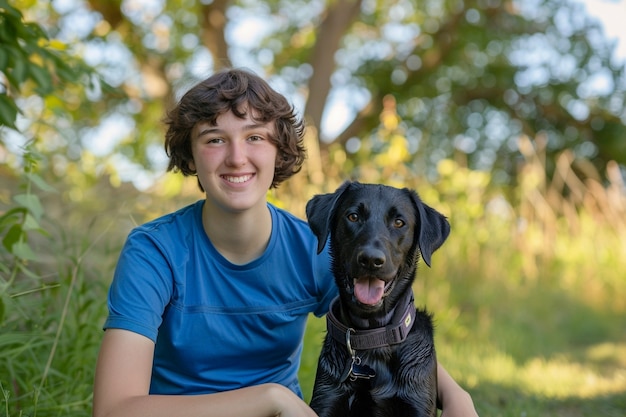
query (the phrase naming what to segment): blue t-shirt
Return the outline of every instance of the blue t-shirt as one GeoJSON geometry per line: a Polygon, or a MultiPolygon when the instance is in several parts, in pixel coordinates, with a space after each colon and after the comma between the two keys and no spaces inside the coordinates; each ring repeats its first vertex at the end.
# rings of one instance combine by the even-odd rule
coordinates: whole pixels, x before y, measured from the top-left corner
{"type": "Polygon", "coordinates": [[[302,349],[302,340],[308,313],[323,316],[337,291],[330,271],[328,253],[316,254],[317,241],[305,221],[269,204],[272,220],[272,232],[267,248],[261,257],[245,265],[233,265],[216,250],[205,233],[202,223],[203,200],[136,228],[130,233],[120,256],[109,293],[109,316],[103,327],[129,330],[148,337],[155,342],[155,349],[150,392],[154,394],[195,394],[219,392],[269,382],[281,383],[301,396],[297,375],[302,349]]]}

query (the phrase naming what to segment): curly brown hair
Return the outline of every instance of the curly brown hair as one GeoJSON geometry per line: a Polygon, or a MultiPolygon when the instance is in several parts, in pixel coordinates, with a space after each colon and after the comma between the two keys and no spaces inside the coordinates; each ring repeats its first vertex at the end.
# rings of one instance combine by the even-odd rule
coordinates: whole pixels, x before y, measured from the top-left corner
{"type": "Polygon", "coordinates": [[[263,123],[274,122],[275,137],[271,137],[270,141],[278,148],[273,181],[270,188],[275,188],[285,180],[300,171],[305,158],[305,150],[303,142],[304,130],[304,121],[296,116],[294,108],[284,96],[272,89],[266,81],[252,72],[241,69],[228,69],[216,73],[197,84],[184,94],[176,106],[167,112],[164,121],[168,127],[165,137],[165,150],[169,160],[168,171],[179,171],[186,176],[197,174],[189,167],[193,159],[191,148],[191,136],[194,126],[199,122],[207,122],[214,125],[219,116],[229,111],[238,117],[246,118],[246,107],[254,120],[263,123]]]}

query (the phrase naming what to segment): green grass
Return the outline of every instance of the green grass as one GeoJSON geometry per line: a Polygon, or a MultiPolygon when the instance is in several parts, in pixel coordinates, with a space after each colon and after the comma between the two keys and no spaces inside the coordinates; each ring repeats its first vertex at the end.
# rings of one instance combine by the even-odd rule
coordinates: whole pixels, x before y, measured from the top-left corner
{"type": "Polygon", "coordinates": [[[545,285],[534,284],[525,289],[517,287],[513,292],[502,288],[490,288],[486,292],[499,294],[483,306],[479,304],[467,305],[455,321],[463,330],[440,331],[437,338],[439,358],[452,374],[472,393],[477,408],[482,416],[604,415],[623,415],[626,386],[626,338],[622,313],[592,307],[577,299],[573,299],[557,288],[550,289],[545,285]]]}
{"type": "MultiPolygon", "coordinates": [[[[471,393],[480,416],[623,416],[626,409],[626,336],[623,311],[615,311],[606,304],[602,307],[591,305],[585,299],[585,292],[577,299],[558,287],[540,281],[526,285],[509,286],[467,273],[445,276],[424,269],[422,274],[430,283],[427,291],[418,283],[415,288],[419,304],[426,305],[435,315],[438,359],[463,387],[471,393]]],[[[325,320],[313,318],[309,323],[301,372],[301,380],[307,399],[311,393],[319,347],[325,331],[325,320]]],[[[433,263],[442,262],[441,257],[434,256],[433,263]]],[[[626,294],[623,287],[616,298],[626,294]]]]}
{"type": "MultiPolygon", "coordinates": [[[[563,416],[623,416],[626,412],[626,217],[626,197],[620,184],[594,185],[570,194],[550,188],[548,179],[529,188],[521,177],[517,188],[502,190],[488,188],[489,174],[468,171],[447,161],[441,168],[441,181],[434,185],[406,184],[419,190],[422,199],[448,216],[453,227],[449,240],[434,254],[432,269],[421,264],[414,287],[417,304],[425,306],[435,315],[438,358],[453,377],[471,393],[477,409],[482,417],[563,416]]],[[[89,199],[90,207],[72,207],[68,213],[65,202],[46,201],[46,213],[58,213],[42,223],[47,235],[29,240],[39,257],[37,261],[20,259],[0,248],[0,417],[37,416],[90,416],[93,374],[106,311],[106,293],[121,245],[130,227],[184,204],[169,196],[127,194],[123,200],[138,202],[119,207],[118,199],[89,199]]],[[[325,319],[310,318],[300,372],[301,382],[306,398],[310,398],[320,345],[325,334],[325,319]]],[[[294,199],[282,205],[299,215],[306,197],[317,191],[303,181],[285,189],[294,199]]],[[[186,201],[197,199],[196,193],[186,201]]]]}
{"type": "MultiPolygon", "coordinates": [[[[567,416],[626,416],[626,203],[623,186],[618,183],[605,187],[591,181],[577,190],[576,197],[563,194],[552,185],[559,182],[536,175],[534,184],[526,188],[527,177],[521,177],[519,188],[508,191],[518,200],[513,204],[488,187],[489,174],[472,172],[447,160],[441,170],[442,180],[433,187],[417,186],[423,199],[449,217],[452,227],[450,238],[433,256],[432,269],[421,264],[414,287],[416,303],[427,307],[435,316],[438,359],[455,379],[471,393],[477,410],[482,417],[567,416]]],[[[316,357],[325,329],[325,321],[316,319],[309,324],[300,378],[306,397],[310,396],[314,378],[316,357]]],[[[538,158],[526,167],[542,173],[538,158]]]]}
{"type": "MultiPolygon", "coordinates": [[[[509,246],[508,253],[495,256],[496,251],[503,251],[502,246],[477,248],[474,262],[467,259],[458,262],[460,243],[451,241],[433,256],[433,269],[421,266],[414,288],[417,304],[426,306],[435,316],[438,358],[456,380],[470,392],[480,416],[623,416],[626,409],[626,328],[624,302],[626,295],[626,279],[621,271],[626,270],[625,262],[602,265],[598,259],[587,257],[586,262],[597,268],[593,276],[571,274],[577,263],[566,266],[554,259],[539,265],[539,275],[533,279],[526,276],[519,253],[509,246]],[[576,275],[576,280],[562,281],[571,275],[576,275]]],[[[310,396],[314,376],[316,356],[325,330],[325,320],[313,319],[309,325],[301,375],[305,395],[310,396]]]]}

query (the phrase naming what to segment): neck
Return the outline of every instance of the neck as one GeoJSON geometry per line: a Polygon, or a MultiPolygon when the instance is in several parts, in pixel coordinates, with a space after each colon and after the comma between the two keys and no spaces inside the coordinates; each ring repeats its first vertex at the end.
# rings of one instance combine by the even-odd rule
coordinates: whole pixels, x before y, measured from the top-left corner
{"type": "Polygon", "coordinates": [[[232,263],[237,264],[245,264],[261,256],[267,246],[271,235],[272,225],[271,214],[266,204],[241,212],[229,212],[222,210],[217,210],[205,201],[202,218],[205,232],[218,252],[232,263]]]}

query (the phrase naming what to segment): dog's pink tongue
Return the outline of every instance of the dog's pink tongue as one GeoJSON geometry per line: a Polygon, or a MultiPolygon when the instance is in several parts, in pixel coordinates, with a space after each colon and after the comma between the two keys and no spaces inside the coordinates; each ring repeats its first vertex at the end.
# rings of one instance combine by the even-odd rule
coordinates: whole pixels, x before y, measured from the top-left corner
{"type": "Polygon", "coordinates": [[[385,282],[375,278],[361,278],[354,280],[354,294],[358,301],[362,303],[362,304],[371,305],[378,303],[382,298],[384,291],[385,282]]]}

